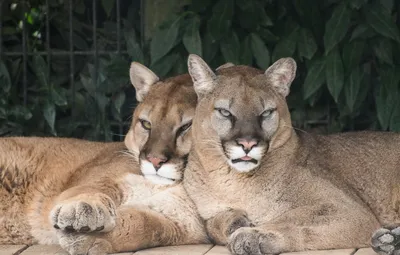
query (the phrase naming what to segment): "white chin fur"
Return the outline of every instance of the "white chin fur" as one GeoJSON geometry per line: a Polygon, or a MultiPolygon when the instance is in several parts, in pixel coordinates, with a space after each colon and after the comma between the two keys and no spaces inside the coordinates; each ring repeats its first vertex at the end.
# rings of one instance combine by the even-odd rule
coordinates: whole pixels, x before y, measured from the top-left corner
{"type": "Polygon", "coordinates": [[[155,184],[167,185],[174,184],[175,182],[175,181],[156,175],[145,175],[144,177],[148,180],[155,184]]]}
{"type": "Polygon", "coordinates": [[[141,160],[141,169],[142,173],[145,177],[146,178],[153,182],[157,184],[171,184],[178,180],[182,179],[182,174],[177,168],[174,164],[163,164],[157,172],[154,167],[149,161],[145,160],[141,160]]]}
{"type": "Polygon", "coordinates": [[[262,158],[264,152],[264,148],[262,147],[255,147],[246,155],[252,158],[257,160],[257,164],[250,162],[242,162],[232,163],[232,160],[244,157],[246,154],[243,150],[241,146],[231,146],[227,151],[228,157],[229,155],[228,163],[230,166],[239,172],[243,172],[243,173],[252,171],[254,169],[259,166],[261,158],[262,158]]]}
{"type": "Polygon", "coordinates": [[[232,161],[230,160],[228,160],[228,164],[233,168],[239,172],[244,173],[249,172],[256,168],[258,165],[259,167],[259,163],[256,164],[251,162],[242,162],[232,163],[232,161]]]}

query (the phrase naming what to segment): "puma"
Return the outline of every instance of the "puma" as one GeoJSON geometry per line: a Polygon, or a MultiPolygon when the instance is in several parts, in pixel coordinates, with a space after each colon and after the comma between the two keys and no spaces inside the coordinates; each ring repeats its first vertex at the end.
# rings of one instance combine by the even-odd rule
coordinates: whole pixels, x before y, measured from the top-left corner
{"type": "Polygon", "coordinates": [[[181,182],[191,144],[190,129],[197,101],[197,96],[193,88],[190,76],[186,74],[160,81],[154,73],[139,63],[132,63],[130,70],[131,81],[136,90],[136,96],[139,103],[133,114],[132,124],[124,142],[106,143],[63,138],[12,137],[0,139],[0,244],[59,244],[71,254],[103,254],[112,252],[133,251],[149,247],[184,244],[209,243],[203,224],[194,205],[188,197],[181,182]]]}
{"type": "Polygon", "coordinates": [[[292,126],[286,99],[296,72],[296,62],[290,58],[284,58],[277,61],[265,71],[245,66],[235,66],[220,70],[216,75],[200,57],[191,54],[188,61],[188,67],[199,99],[192,127],[193,144],[183,182],[185,188],[197,207],[210,237],[217,244],[226,245],[232,254],[275,254],[307,250],[352,248],[369,246],[374,229],[391,223],[391,227],[378,229],[373,235],[372,244],[376,251],[386,254],[399,254],[400,228],[396,224],[400,223],[400,135],[388,132],[355,132],[327,135],[316,135],[296,131],[292,126]]]}

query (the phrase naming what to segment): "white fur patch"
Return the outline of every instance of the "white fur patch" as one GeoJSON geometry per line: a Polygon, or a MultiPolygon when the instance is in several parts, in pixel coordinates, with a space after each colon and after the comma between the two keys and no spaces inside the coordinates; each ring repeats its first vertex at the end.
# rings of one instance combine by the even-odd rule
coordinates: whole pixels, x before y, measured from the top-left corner
{"type": "Polygon", "coordinates": [[[176,181],[181,179],[182,177],[182,173],[177,169],[176,165],[172,164],[164,164],[160,167],[158,171],[156,171],[154,167],[149,161],[145,160],[141,160],[141,170],[146,179],[147,179],[156,184],[160,184],[164,185],[168,184],[172,184],[176,181]]]}
{"type": "Polygon", "coordinates": [[[39,216],[30,214],[29,220],[30,224],[32,227],[31,232],[30,230],[32,236],[41,244],[48,245],[58,244],[58,239],[56,234],[56,230],[54,228],[48,229],[43,229],[43,225],[45,224],[39,221],[39,223],[37,220],[39,216]]]}
{"type": "Polygon", "coordinates": [[[141,160],[141,169],[142,173],[144,176],[149,175],[156,175],[157,172],[156,171],[153,165],[149,161],[145,160],[141,160]]]}
{"type": "Polygon", "coordinates": [[[165,178],[157,175],[146,175],[145,178],[155,184],[165,185],[169,185],[174,183],[174,181],[170,179],[165,178]]]}
{"type": "Polygon", "coordinates": [[[241,146],[231,146],[233,147],[228,148],[227,153],[229,158],[228,159],[228,164],[233,168],[239,172],[249,172],[259,166],[262,157],[265,149],[262,147],[255,147],[246,155],[257,160],[257,164],[256,164],[252,162],[241,162],[233,163],[232,160],[244,157],[246,154],[241,146]]]}
{"type": "Polygon", "coordinates": [[[182,178],[182,174],[181,173],[177,168],[175,164],[170,164],[166,163],[168,164],[163,164],[158,171],[157,174],[158,175],[162,177],[170,179],[179,180],[182,178]]]}

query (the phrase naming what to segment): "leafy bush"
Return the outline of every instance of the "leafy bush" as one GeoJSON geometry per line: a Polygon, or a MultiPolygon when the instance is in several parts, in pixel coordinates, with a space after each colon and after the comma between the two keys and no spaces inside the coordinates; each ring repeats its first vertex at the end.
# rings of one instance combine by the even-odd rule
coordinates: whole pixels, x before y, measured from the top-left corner
{"type": "MultiPolygon", "coordinates": [[[[180,11],[174,13],[153,33],[150,42],[144,39],[142,31],[143,26],[139,11],[139,1],[121,1],[122,33],[122,49],[127,51],[127,55],[110,54],[101,57],[96,64],[92,56],[76,56],[74,73],[75,91],[69,84],[69,56],[51,56],[51,72],[47,80],[47,59],[39,56],[29,58],[28,87],[28,101],[23,105],[23,91],[21,87],[22,57],[8,57],[0,63],[0,81],[3,85],[0,91],[0,134],[54,134],[108,140],[116,138],[111,135],[123,131],[119,128],[129,117],[135,102],[127,71],[130,61],[134,60],[145,64],[162,77],[187,72],[186,61],[188,53],[195,53],[202,56],[213,68],[228,61],[237,64],[250,65],[265,69],[278,58],[291,56],[297,60],[298,72],[288,99],[294,125],[303,129],[322,128],[321,132],[333,132],[365,129],[400,130],[399,69],[400,42],[399,25],[399,4],[392,0],[331,0],[323,1],[301,0],[204,0],[200,1],[192,0],[180,11]],[[99,71],[95,72],[97,64],[99,71]]],[[[98,7],[98,18],[97,41],[99,50],[115,50],[117,46],[115,6],[115,1],[101,1],[98,7]]],[[[92,31],[91,27],[92,11],[91,1],[74,1],[74,50],[93,50],[92,31]]],[[[68,3],[60,1],[50,7],[51,50],[69,50],[68,37],[68,3]]],[[[3,17],[4,51],[21,50],[22,42],[18,25],[26,12],[19,10],[9,11],[3,17]]],[[[46,14],[41,0],[35,5],[30,7],[27,20],[32,17],[29,36],[34,38],[34,30],[44,34],[43,26],[46,14]],[[40,11],[32,12],[33,8],[40,11]]],[[[28,50],[46,50],[46,39],[29,38],[28,50]]]]}
{"type": "Polygon", "coordinates": [[[292,56],[298,63],[298,76],[292,86],[292,91],[288,99],[295,126],[308,129],[320,125],[328,132],[362,129],[400,130],[400,118],[399,87],[400,75],[398,71],[400,42],[398,9],[399,5],[393,1],[343,0],[318,1],[306,0],[263,1],[259,0],[239,1],[220,0],[216,1],[194,1],[165,28],[161,29],[155,36],[159,40],[150,46],[153,59],[175,59],[174,55],[184,48],[188,51],[202,55],[204,59],[214,67],[227,61],[237,64],[251,65],[265,69],[274,61],[282,57],[292,56]],[[169,45],[160,50],[159,45],[169,45]]]}

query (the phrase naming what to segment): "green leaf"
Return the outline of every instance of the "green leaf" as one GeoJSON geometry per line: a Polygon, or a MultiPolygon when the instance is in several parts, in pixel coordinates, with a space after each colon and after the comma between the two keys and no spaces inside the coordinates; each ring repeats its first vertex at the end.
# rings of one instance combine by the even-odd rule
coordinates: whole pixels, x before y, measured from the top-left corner
{"type": "Polygon", "coordinates": [[[202,44],[200,35],[199,31],[200,23],[200,19],[196,16],[191,19],[186,27],[185,33],[183,37],[183,43],[188,52],[188,53],[195,54],[202,56],[202,44]]]}
{"type": "Polygon", "coordinates": [[[30,120],[33,116],[31,112],[27,107],[21,105],[17,105],[13,107],[12,107],[10,111],[10,114],[16,117],[17,119],[30,120]]]}
{"type": "Polygon", "coordinates": [[[122,121],[121,114],[121,109],[125,101],[126,97],[125,92],[123,91],[119,91],[115,96],[113,102],[113,109],[115,110],[115,114],[113,114],[114,118],[118,120],[118,121],[122,121]]]}
{"type": "Polygon", "coordinates": [[[114,100],[114,105],[118,112],[119,114],[121,111],[122,105],[124,104],[126,96],[125,97],[125,92],[121,91],[122,92],[119,92],[116,96],[114,100]]]}
{"type": "Polygon", "coordinates": [[[330,93],[334,99],[335,102],[338,103],[339,96],[344,84],[344,70],[342,61],[338,47],[335,47],[328,55],[326,58],[326,76],[327,86],[330,93]]]}
{"type": "Polygon", "coordinates": [[[390,91],[386,88],[385,84],[381,84],[381,85],[378,92],[375,97],[376,106],[377,110],[377,116],[380,124],[383,130],[387,130],[389,126],[392,113],[394,107],[397,100],[392,96],[395,94],[398,96],[398,93],[394,93],[394,91],[390,91]]]}
{"type": "Polygon", "coordinates": [[[349,4],[351,8],[359,10],[357,9],[359,9],[365,4],[369,1],[367,0],[347,0],[347,1],[349,4]]]}
{"type": "Polygon", "coordinates": [[[257,8],[259,14],[260,20],[260,25],[263,26],[273,26],[274,24],[271,19],[266,13],[265,9],[263,8],[257,8]]]}
{"type": "Polygon", "coordinates": [[[314,36],[319,39],[323,37],[324,27],[324,22],[320,22],[326,18],[321,16],[321,2],[326,4],[326,1],[321,1],[317,2],[313,0],[302,0],[300,1],[292,1],[295,8],[300,17],[302,26],[307,28],[311,30],[314,36]]]}
{"type": "Polygon", "coordinates": [[[382,5],[390,12],[393,8],[394,4],[394,0],[381,0],[382,5]]]}
{"type": "Polygon", "coordinates": [[[153,72],[157,73],[161,78],[166,77],[169,72],[170,72],[172,68],[175,64],[178,59],[179,61],[179,54],[177,53],[172,52],[165,56],[161,59],[155,63],[150,66],[150,68],[153,72]]]}
{"type": "Polygon", "coordinates": [[[370,38],[376,35],[376,34],[368,25],[364,24],[360,24],[356,26],[352,33],[352,35],[350,39],[350,42],[356,39],[365,39],[370,38]]]}
{"type": "Polygon", "coordinates": [[[356,67],[351,73],[345,84],[344,90],[345,94],[347,108],[348,108],[351,114],[355,111],[355,106],[361,87],[362,76],[363,76],[361,71],[359,67],[356,67]]]}
{"type": "Polygon", "coordinates": [[[306,28],[302,28],[299,30],[298,45],[298,49],[299,55],[306,58],[307,59],[312,59],[317,50],[317,45],[315,41],[314,37],[310,30],[306,28]]]}
{"type": "Polygon", "coordinates": [[[252,33],[251,35],[250,33],[250,46],[254,57],[258,66],[263,69],[267,69],[269,67],[270,63],[270,54],[268,49],[265,44],[260,37],[256,34],[252,33]]]}
{"type": "Polygon", "coordinates": [[[346,73],[346,75],[350,73],[354,68],[360,64],[360,61],[363,54],[365,45],[365,41],[357,40],[352,42],[345,45],[344,45],[342,54],[342,58],[346,73]]]}
{"type": "Polygon", "coordinates": [[[212,0],[204,0],[200,1],[192,1],[190,5],[189,6],[189,11],[192,11],[197,13],[202,12],[207,9],[212,2],[215,2],[212,0]]]}
{"type": "Polygon", "coordinates": [[[393,60],[392,43],[390,40],[383,38],[376,41],[375,42],[373,46],[373,50],[376,56],[379,60],[382,63],[386,63],[390,65],[393,65],[393,60]]]}
{"type": "Polygon", "coordinates": [[[91,78],[87,76],[82,73],[80,73],[80,80],[83,86],[88,93],[92,96],[94,96],[96,92],[96,88],[91,78]]]}
{"type": "Polygon", "coordinates": [[[253,62],[253,57],[251,49],[251,35],[248,35],[244,40],[241,45],[240,62],[240,64],[244,65],[248,65],[251,66],[253,62]]]}
{"type": "Polygon", "coordinates": [[[11,81],[10,75],[8,71],[6,66],[3,61],[0,61],[0,80],[1,86],[4,92],[8,93],[10,90],[12,84],[11,81]]]}
{"type": "Polygon", "coordinates": [[[298,39],[298,27],[295,27],[289,35],[289,36],[283,38],[276,44],[274,49],[272,53],[272,62],[274,62],[281,58],[286,57],[291,57],[293,56],[296,49],[296,43],[298,39]]]}
{"type": "Polygon", "coordinates": [[[132,28],[132,30],[128,30],[124,31],[124,34],[125,40],[127,44],[127,51],[132,61],[135,61],[144,64],[144,58],[142,50],[139,43],[139,41],[136,37],[135,32],[132,28]]]}
{"type": "Polygon", "coordinates": [[[230,0],[219,0],[214,6],[212,12],[212,16],[208,23],[208,30],[210,34],[213,39],[218,40],[224,36],[225,36],[228,31],[230,30],[232,21],[232,17],[234,12],[234,1],[230,0]]]}
{"type": "Polygon", "coordinates": [[[95,100],[97,104],[97,106],[100,112],[101,119],[104,119],[105,117],[106,108],[110,100],[110,99],[103,94],[99,93],[97,93],[95,97],[95,100]]]}
{"type": "Polygon", "coordinates": [[[247,29],[251,29],[260,25],[263,26],[272,26],[273,24],[272,20],[271,19],[266,13],[264,7],[265,3],[261,1],[253,0],[249,0],[251,1],[236,1],[236,3],[239,7],[240,11],[238,15],[240,17],[239,21],[242,28],[247,29]]]}
{"type": "Polygon", "coordinates": [[[208,33],[206,33],[203,39],[203,50],[204,60],[207,62],[211,62],[214,58],[218,51],[219,47],[219,45],[216,40],[212,38],[212,36],[208,33]]]}
{"type": "Polygon", "coordinates": [[[228,35],[221,39],[220,48],[222,54],[226,62],[231,62],[235,64],[239,64],[239,60],[240,44],[237,34],[233,31],[228,34],[228,35]]]}
{"type": "Polygon", "coordinates": [[[85,39],[82,38],[79,34],[75,33],[73,35],[73,43],[75,47],[81,50],[85,50],[89,49],[89,46],[85,39]]]}
{"type": "Polygon", "coordinates": [[[380,124],[383,130],[387,130],[390,124],[393,112],[397,104],[399,96],[399,90],[398,86],[400,81],[400,73],[398,69],[394,68],[387,68],[389,69],[384,69],[380,71],[381,82],[380,83],[380,87],[375,96],[375,99],[377,111],[377,116],[380,124]]]}
{"type": "Polygon", "coordinates": [[[395,22],[391,18],[391,16],[388,10],[380,4],[367,5],[363,9],[364,16],[367,22],[377,33],[394,40],[400,43],[400,36],[398,28],[395,22]]]}
{"type": "Polygon", "coordinates": [[[33,68],[41,86],[44,86],[47,90],[50,87],[48,79],[48,72],[47,65],[45,61],[42,56],[38,55],[35,55],[33,58],[33,68]]]}
{"type": "Polygon", "coordinates": [[[276,43],[280,38],[272,33],[271,31],[265,28],[261,27],[260,26],[257,30],[257,33],[265,42],[270,43],[276,43]]]}
{"type": "Polygon", "coordinates": [[[348,29],[350,23],[351,11],[347,7],[345,3],[340,3],[334,10],[331,17],[326,24],[324,38],[325,54],[328,54],[344,37],[348,29]]]}
{"type": "Polygon", "coordinates": [[[400,132],[400,100],[398,100],[394,108],[390,121],[390,129],[391,131],[400,132]]]}
{"type": "Polygon", "coordinates": [[[303,98],[306,99],[310,98],[310,97],[320,89],[322,85],[325,81],[326,76],[325,73],[325,69],[326,63],[324,59],[315,59],[311,64],[307,71],[307,74],[303,86],[304,94],[303,98]]]}
{"type": "Polygon", "coordinates": [[[51,92],[52,102],[58,106],[67,106],[68,104],[66,97],[61,93],[56,90],[57,89],[52,89],[51,92]]]}
{"type": "Polygon", "coordinates": [[[151,41],[150,46],[151,63],[154,64],[168,53],[174,46],[178,36],[181,21],[181,17],[177,17],[167,28],[161,28],[156,31],[151,41]]]}
{"type": "Polygon", "coordinates": [[[55,127],[56,111],[55,105],[51,102],[47,101],[46,102],[43,107],[43,115],[47,123],[51,129],[51,133],[54,135],[56,135],[55,127]]]}
{"type": "Polygon", "coordinates": [[[103,8],[109,18],[111,12],[113,9],[115,5],[115,0],[102,0],[102,4],[103,8]]]}

